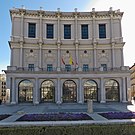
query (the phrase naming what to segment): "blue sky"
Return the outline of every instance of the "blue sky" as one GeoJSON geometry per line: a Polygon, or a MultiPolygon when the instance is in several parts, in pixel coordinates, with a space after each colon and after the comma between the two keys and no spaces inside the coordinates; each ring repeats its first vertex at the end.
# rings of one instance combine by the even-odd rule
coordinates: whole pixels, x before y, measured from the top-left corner
{"type": "Polygon", "coordinates": [[[110,7],[113,7],[114,10],[120,9],[124,14],[122,20],[122,33],[124,38],[124,42],[126,42],[124,49],[124,57],[125,65],[128,66],[132,66],[134,63],[135,54],[134,52],[135,48],[134,41],[133,42],[134,36],[135,22],[132,18],[134,14],[134,5],[132,4],[133,0],[123,0],[0,0],[0,15],[1,19],[0,24],[0,72],[1,74],[1,70],[6,69],[6,67],[10,65],[10,49],[8,43],[9,40],[10,42],[11,30],[11,21],[9,11],[11,9],[14,7],[19,8],[21,8],[22,5],[24,5],[26,9],[33,9],[37,10],[41,8],[39,7],[43,7],[44,10],[49,10],[56,11],[58,7],[59,9],[60,7],[61,11],[74,11],[74,8],[78,8],[78,11],[92,11],[90,10],[94,7],[97,10],[109,10],[110,7]]]}

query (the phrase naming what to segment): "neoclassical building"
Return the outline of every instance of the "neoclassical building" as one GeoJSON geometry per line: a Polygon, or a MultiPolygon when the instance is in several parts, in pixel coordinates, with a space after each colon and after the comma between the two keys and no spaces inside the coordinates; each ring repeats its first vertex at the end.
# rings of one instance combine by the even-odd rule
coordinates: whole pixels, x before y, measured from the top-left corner
{"type": "Polygon", "coordinates": [[[11,62],[5,71],[7,78],[7,88],[10,89],[11,97],[11,104],[25,103],[30,102],[34,104],[45,103],[55,103],[59,104],[64,103],[85,103],[89,98],[96,102],[104,103],[110,101],[123,102],[127,102],[127,92],[130,87],[130,76],[129,67],[124,66],[123,51],[124,44],[122,35],[121,20],[124,13],[119,10],[113,11],[111,7],[108,11],[97,11],[93,8],[91,12],[80,12],[76,9],[72,12],[61,12],[59,7],[57,11],[46,11],[41,8],[38,10],[27,10],[23,7],[19,9],[15,8],[10,10],[10,13],[12,24],[11,40],[8,42],[11,50],[11,62]]]}

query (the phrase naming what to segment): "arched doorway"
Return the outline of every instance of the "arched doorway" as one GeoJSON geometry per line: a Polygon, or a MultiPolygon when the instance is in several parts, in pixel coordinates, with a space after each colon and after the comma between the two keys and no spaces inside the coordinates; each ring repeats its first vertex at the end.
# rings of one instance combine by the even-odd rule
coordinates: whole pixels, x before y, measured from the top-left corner
{"type": "Polygon", "coordinates": [[[71,80],[68,80],[64,82],[63,85],[63,102],[76,102],[77,100],[77,87],[75,82],[71,80]]]}
{"type": "Polygon", "coordinates": [[[51,80],[48,80],[44,81],[41,85],[41,102],[54,102],[55,100],[55,88],[54,84],[51,80]]]}
{"type": "Polygon", "coordinates": [[[119,91],[119,85],[117,81],[115,80],[108,80],[107,82],[106,80],[105,87],[106,97],[106,101],[119,101],[120,100],[119,91]]]}
{"type": "Polygon", "coordinates": [[[33,100],[33,83],[31,81],[27,80],[24,80],[20,82],[19,85],[19,90],[18,91],[19,95],[18,102],[21,103],[28,102],[32,102],[33,100]]]}
{"type": "Polygon", "coordinates": [[[97,83],[95,81],[91,80],[87,80],[84,84],[84,102],[87,102],[88,99],[92,99],[93,101],[97,101],[98,100],[97,97],[97,89],[98,91],[97,83]]]}

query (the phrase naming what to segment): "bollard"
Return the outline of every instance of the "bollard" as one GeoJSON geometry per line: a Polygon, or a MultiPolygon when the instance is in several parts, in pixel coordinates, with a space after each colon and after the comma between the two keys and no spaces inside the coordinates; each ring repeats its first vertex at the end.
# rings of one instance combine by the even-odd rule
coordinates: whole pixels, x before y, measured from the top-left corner
{"type": "Polygon", "coordinates": [[[88,99],[87,102],[88,108],[87,112],[89,113],[93,113],[93,100],[88,99]]]}

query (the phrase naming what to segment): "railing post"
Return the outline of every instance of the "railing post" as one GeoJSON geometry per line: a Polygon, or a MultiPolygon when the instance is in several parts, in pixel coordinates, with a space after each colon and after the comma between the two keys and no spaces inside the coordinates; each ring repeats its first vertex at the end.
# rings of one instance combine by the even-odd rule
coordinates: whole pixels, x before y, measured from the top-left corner
{"type": "Polygon", "coordinates": [[[89,99],[87,101],[88,108],[87,112],[89,113],[93,113],[93,100],[89,99]]]}

